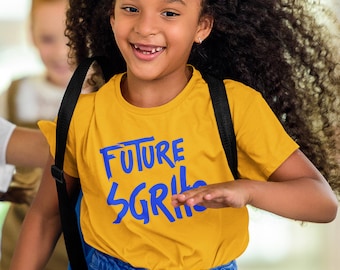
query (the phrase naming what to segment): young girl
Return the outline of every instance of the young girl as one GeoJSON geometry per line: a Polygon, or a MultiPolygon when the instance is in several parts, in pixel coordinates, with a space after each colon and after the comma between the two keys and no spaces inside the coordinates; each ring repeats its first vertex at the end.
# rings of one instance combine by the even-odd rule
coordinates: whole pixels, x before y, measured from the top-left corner
{"type": "MultiPolygon", "coordinates": [[[[297,1],[267,1],[177,0],[173,1],[153,0],[71,0],[68,15],[67,32],[74,57],[79,64],[85,56],[104,55],[112,64],[112,79],[95,93],[80,96],[70,127],[64,167],[68,189],[71,193],[80,181],[83,193],[80,214],[81,231],[87,246],[86,253],[89,269],[237,269],[235,261],[246,249],[248,242],[248,204],[292,219],[315,222],[330,222],[336,217],[337,199],[324,177],[328,178],[335,190],[339,190],[336,184],[337,164],[335,160],[334,130],[337,126],[330,121],[337,118],[334,65],[332,57],[321,36],[324,30],[313,23],[313,19],[297,1]],[[207,85],[201,77],[205,72],[225,81],[237,142],[239,180],[234,181],[221,145],[207,85]],[[317,165],[318,169],[309,160],[305,154],[317,165]],[[269,107],[260,94],[269,102],[269,107]]],[[[47,166],[39,191],[26,219],[10,269],[43,269],[61,230],[55,183],[47,166]]],[[[55,150],[55,123],[43,121],[40,125],[50,143],[52,155],[55,150]]]]}

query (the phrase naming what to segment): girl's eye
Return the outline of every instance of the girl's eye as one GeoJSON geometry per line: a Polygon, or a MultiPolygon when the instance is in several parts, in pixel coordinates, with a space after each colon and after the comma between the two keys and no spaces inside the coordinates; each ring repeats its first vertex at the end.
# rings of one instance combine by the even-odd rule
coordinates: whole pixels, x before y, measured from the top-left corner
{"type": "Polygon", "coordinates": [[[163,14],[163,16],[168,17],[172,17],[179,16],[179,14],[171,11],[165,11],[161,14],[163,14]]]}
{"type": "Polygon", "coordinates": [[[138,12],[138,9],[133,7],[123,7],[122,9],[130,13],[134,13],[138,12]]]}

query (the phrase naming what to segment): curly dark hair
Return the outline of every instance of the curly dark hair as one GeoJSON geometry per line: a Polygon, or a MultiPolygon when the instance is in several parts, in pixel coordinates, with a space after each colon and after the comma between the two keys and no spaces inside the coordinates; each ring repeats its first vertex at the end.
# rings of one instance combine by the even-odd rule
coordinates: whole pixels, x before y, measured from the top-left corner
{"type": "MultiPolygon", "coordinates": [[[[335,192],[340,194],[339,168],[339,143],[336,136],[339,132],[339,106],[340,92],[339,68],[332,52],[332,36],[327,26],[318,22],[312,10],[316,10],[332,20],[332,13],[314,1],[281,0],[202,0],[202,15],[212,15],[214,19],[214,26],[210,35],[202,44],[194,44],[188,63],[192,64],[203,73],[208,73],[220,78],[230,78],[244,83],[260,91],[288,133],[299,144],[301,149],[327,179],[335,192]]],[[[70,7],[67,13],[66,34],[70,41],[71,55],[77,64],[87,57],[96,56],[103,56],[110,65],[109,76],[126,70],[126,65],[115,42],[109,20],[113,12],[114,0],[70,0],[70,7]]]]}

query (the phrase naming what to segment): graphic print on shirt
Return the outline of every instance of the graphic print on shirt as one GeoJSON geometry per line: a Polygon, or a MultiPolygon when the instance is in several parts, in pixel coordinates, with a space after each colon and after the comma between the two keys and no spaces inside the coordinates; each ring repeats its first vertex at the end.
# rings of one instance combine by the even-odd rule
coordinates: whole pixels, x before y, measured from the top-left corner
{"type": "Polygon", "coordinates": [[[180,163],[185,160],[184,153],[183,142],[182,138],[176,139],[172,141],[156,141],[154,137],[146,137],[140,139],[132,140],[105,147],[100,149],[100,153],[103,161],[108,181],[112,183],[111,189],[107,198],[107,204],[110,206],[119,206],[121,209],[117,217],[112,223],[120,223],[124,217],[129,212],[137,220],[141,220],[145,224],[149,223],[151,214],[153,216],[163,215],[171,222],[184,217],[184,216],[191,217],[194,211],[200,212],[205,210],[205,207],[197,205],[191,208],[190,206],[178,207],[169,209],[164,203],[164,200],[170,200],[169,196],[183,192],[198,187],[208,185],[202,180],[188,181],[187,176],[187,168],[180,163]],[[130,194],[130,198],[121,198],[116,194],[120,187],[119,179],[112,180],[113,178],[112,172],[114,164],[119,164],[120,168],[126,175],[136,171],[141,172],[152,169],[156,165],[168,166],[174,172],[170,179],[163,179],[154,185],[149,187],[146,181],[137,181],[137,185],[130,194]],[[147,191],[149,196],[147,200],[143,199],[137,200],[139,193],[147,191]]]}

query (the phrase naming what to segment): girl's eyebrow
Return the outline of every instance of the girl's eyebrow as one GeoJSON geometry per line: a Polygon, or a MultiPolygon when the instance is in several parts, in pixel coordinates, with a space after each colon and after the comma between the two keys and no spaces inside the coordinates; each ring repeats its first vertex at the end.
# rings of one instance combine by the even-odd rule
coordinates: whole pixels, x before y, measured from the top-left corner
{"type": "Polygon", "coordinates": [[[186,2],[185,2],[182,0],[163,0],[164,2],[169,3],[176,3],[176,2],[180,3],[185,6],[186,6],[186,2]]]}

